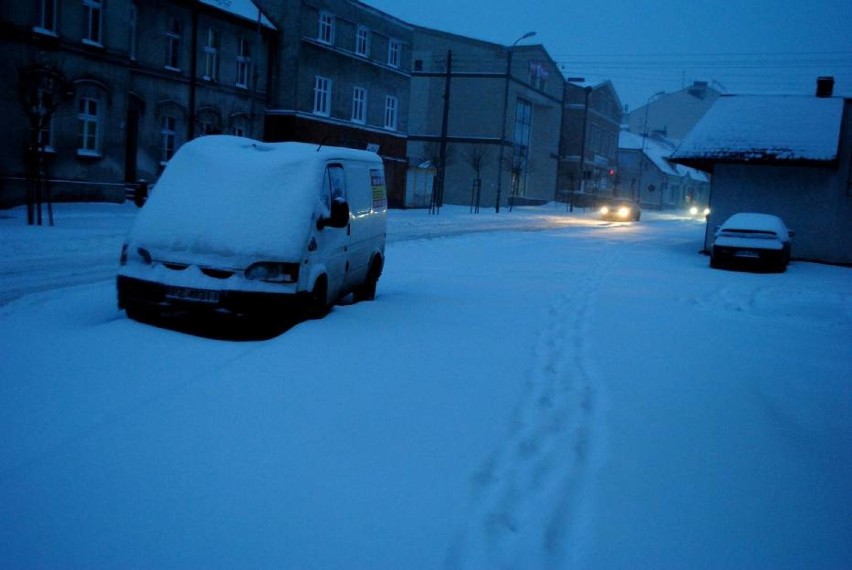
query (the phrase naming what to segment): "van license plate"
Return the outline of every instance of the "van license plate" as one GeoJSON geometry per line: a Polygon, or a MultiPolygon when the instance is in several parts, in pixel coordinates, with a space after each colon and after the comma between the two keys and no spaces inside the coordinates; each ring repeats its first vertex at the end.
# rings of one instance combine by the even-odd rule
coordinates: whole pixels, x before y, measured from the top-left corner
{"type": "Polygon", "coordinates": [[[219,299],[219,292],[215,291],[199,289],[179,287],[167,287],[166,292],[166,298],[172,299],[198,302],[205,303],[218,303],[219,299]]]}
{"type": "Polygon", "coordinates": [[[735,253],[735,257],[746,258],[759,258],[760,256],[758,251],[752,250],[740,250],[735,253]]]}

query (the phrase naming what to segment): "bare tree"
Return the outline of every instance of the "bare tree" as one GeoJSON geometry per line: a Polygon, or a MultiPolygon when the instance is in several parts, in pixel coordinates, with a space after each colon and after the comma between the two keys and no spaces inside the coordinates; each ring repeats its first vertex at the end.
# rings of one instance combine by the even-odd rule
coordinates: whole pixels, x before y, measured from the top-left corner
{"type": "Polygon", "coordinates": [[[473,169],[475,176],[472,184],[471,199],[471,211],[475,213],[479,213],[480,202],[481,198],[481,186],[482,182],[481,175],[482,170],[487,166],[491,159],[489,149],[486,145],[476,144],[468,147],[463,157],[464,161],[473,169]]]}
{"type": "Polygon", "coordinates": [[[18,97],[24,112],[30,123],[30,141],[26,151],[28,167],[29,186],[27,195],[28,223],[42,225],[42,204],[46,197],[48,207],[49,225],[53,225],[52,201],[49,189],[47,170],[47,164],[45,159],[46,147],[49,142],[45,140],[45,134],[50,132],[50,127],[54,114],[63,102],[73,98],[73,85],[65,76],[58,65],[34,64],[19,70],[18,97]]]}

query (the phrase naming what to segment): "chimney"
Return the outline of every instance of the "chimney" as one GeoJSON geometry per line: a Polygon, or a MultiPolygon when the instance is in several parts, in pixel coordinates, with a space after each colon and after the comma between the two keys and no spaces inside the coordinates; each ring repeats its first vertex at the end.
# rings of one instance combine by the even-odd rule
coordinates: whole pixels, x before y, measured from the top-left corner
{"type": "Polygon", "coordinates": [[[819,98],[828,98],[833,96],[833,90],[835,79],[831,76],[821,76],[817,78],[817,85],[816,96],[819,98]]]}

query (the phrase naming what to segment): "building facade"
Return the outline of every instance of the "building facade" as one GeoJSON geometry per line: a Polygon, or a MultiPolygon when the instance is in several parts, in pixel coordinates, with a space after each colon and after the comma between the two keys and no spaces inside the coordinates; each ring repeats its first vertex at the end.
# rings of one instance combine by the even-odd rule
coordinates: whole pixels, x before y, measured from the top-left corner
{"type": "Polygon", "coordinates": [[[412,207],[429,205],[432,195],[432,185],[417,183],[440,175],[441,149],[444,145],[444,180],[440,203],[500,208],[516,204],[545,202],[555,198],[563,77],[547,52],[541,45],[501,45],[418,26],[414,32],[413,64],[409,124],[409,192],[406,205],[412,207]]]}
{"type": "Polygon", "coordinates": [[[618,143],[622,114],[622,104],[612,84],[608,81],[594,86],[569,82],[565,83],[564,106],[562,125],[562,144],[560,152],[558,186],[560,199],[572,201],[581,205],[589,201],[585,194],[591,194],[592,199],[597,196],[611,196],[615,194],[618,177],[618,143]]]}
{"type": "Polygon", "coordinates": [[[681,141],[723,93],[704,81],[696,81],[691,85],[679,91],[668,93],[661,92],[651,96],[645,105],[626,113],[625,122],[631,132],[641,134],[659,133],[670,140],[681,141]]]}
{"type": "Polygon", "coordinates": [[[792,258],[852,265],[852,99],[832,96],[833,82],[832,78],[820,78],[816,96],[753,95],[721,97],[676,150],[671,160],[712,173],[710,212],[704,246],[710,247],[714,228],[736,212],[763,212],[780,216],[794,232],[792,258]]]}
{"type": "Polygon", "coordinates": [[[247,0],[233,0],[225,5],[215,0],[89,0],[72,1],[40,0],[0,4],[0,46],[4,54],[0,70],[7,79],[1,96],[6,103],[0,126],[6,135],[0,145],[0,206],[6,207],[32,201],[32,179],[39,179],[38,192],[54,200],[122,200],[128,185],[155,180],[176,150],[187,140],[204,134],[223,133],[259,137],[267,94],[267,64],[275,36],[275,27],[247,0]]]}
{"type": "Polygon", "coordinates": [[[365,4],[350,0],[257,0],[281,32],[281,45],[277,53],[273,73],[272,97],[265,117],[264,138],[269,141],[298,141],[375,150],[384,159],[389,205],[397,208],[404,203],[412,37],[413,27],[365,4]]]}
{"type": "Polygon", "coordinates": [[[702,210],[709,205],[710,177],[702,171],[672,162],[670,159],[676,148],[676,143],[659,135],[645,137],[622,129],[619,140],[618,169],[613,191],[617,196],[628,197],[638,202],[643,208],[660,210],[685,209],[695,206],[702,210]]]}

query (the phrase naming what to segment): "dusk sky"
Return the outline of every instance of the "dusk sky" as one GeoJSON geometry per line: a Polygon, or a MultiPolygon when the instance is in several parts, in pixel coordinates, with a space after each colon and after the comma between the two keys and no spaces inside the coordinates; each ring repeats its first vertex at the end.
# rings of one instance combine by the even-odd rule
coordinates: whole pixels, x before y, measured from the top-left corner
{"type": "Polygon", "coordinates": [[[583,77],[593,83],[611,79],[623,103],[632,109],[645,104],[649,97],[660,91],[676,91],[696,80],[707,81],[721,90],[730,93],[813,93],[818,75],[832,75],[836,78],[835,94],[852,96],[852,0],[744,0],[738,4],[713,0],[656,0],[649,2],[626,2],[622,0],[598,0],[590,2],[490,0],[477,2],[453,0],[366,0],[366,3],[407,22],[502,44],[511,44],[526,32],[535,31],[537,35],[522,42],[543,44],[566,75],[583,77]]]}

